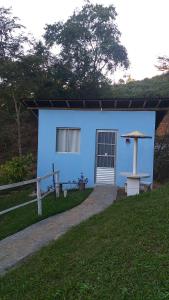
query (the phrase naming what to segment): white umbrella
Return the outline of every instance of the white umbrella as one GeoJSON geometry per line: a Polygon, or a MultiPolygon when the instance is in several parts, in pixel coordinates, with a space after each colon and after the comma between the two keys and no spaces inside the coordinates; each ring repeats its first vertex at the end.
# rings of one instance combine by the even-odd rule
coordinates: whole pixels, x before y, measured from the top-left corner
{"type": "Polygon", "coordinates": [[[133,174],[136,175],[137,173],[137,169],[138,153],[138,138],[153,138],[150,136],[148,136],[143,133],[139,131],[135,131],[125,134],[121,135],[121,137],[128,138],[134,138],[134,142],[133,159],[133,174]]]}

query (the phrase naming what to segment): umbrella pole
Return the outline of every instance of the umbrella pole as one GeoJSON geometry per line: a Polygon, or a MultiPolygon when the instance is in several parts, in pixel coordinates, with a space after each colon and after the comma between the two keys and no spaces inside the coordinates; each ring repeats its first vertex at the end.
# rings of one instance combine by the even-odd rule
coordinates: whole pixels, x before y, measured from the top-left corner
{"type": "Polygon", "coordinates": [[[138,138],[134,138],[134,143],[133,158],[133,173],[134,175],[137,174],[137,164],[138,150],[138,138]]]}

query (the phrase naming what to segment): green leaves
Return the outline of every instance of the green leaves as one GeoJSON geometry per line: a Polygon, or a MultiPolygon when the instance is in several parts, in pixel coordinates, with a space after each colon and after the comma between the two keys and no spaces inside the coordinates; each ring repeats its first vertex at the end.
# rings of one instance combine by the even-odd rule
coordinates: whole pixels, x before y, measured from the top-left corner
{"type": "Polygon", "coordinates": [[[0,184],[5,184],[18,182],[28,178],[30,175],[30,173],[32,177],[32,168],[33,158],[31,154],[28,154],[28,155],[20,157],[16,157],[2,165],[0,165],[0,184]]]}
{"type": "Polygon", "coordinates": [[[107,80],[106,73],[113,72],[115,71],[117,67],[122,67],[127,68],[129,64],[126,48],[120,44],[120,33],[116,24],[115,21],[117,14],[113,5],[106,7],[102,5],[95,5],[87,2],[80,11],[75,11],[71,17],[64,23],[59,22],[52,25],[46,25],[44,38],[47,46],[60,46],[60,51],[58,56],[63,66],[67,65],[70,72],[66,80],[69,87],[73,85],[74,89],[78,90],[80,94],[85,87],[88,86],[88,96],[92,96],[92,92],[99,90],[99,86],[107,80]],[[91,89],[91,84],[93,88],[91,89]]]}
{"type": "Polygon", "coordinates": [[[19,23],[19,19],[17,17],[13,17],[11,14],[11,8],[5,9],[7,8],[1,7],[0,8],[0,60],[3,60],[8,58],[17,59],[17,57],[23,54],[23,46],[26,41],[27,41],[27,37],[23,34],[22,29],[25,27],[19,23]]]}
{"type": "Polygon", "coordinates": [[[156,65],[157,69],[160,71],[165,72],[169,72],[169,57],[165,56],[159,56],[158,59],[158,65],[156,65]]]}
{"type": "Polygon", "coordinates": [[[169,73],[167,73],[160,76],[156,76],[150,79],[146,78],[140,81],[137,81],[131,80],[130,76],[128,79],[129,82],[126,84],[120,84],[113,86],[111,96],[114,97],[119,97],[123,98],[128,97],[138,97],[136,98],[143,97],[152,97],[150,98],[157,97],[168,97],[169,91],[169,73]]]}

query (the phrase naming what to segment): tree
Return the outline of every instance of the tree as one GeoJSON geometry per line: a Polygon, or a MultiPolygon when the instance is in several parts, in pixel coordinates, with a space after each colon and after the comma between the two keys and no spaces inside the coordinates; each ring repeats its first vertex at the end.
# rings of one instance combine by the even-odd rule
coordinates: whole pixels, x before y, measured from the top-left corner
{"type": "Polygon", "coordinates": [[[12,16],[10,8],[8,9],[1,7],[0,10],[0,76],[1,82],[0,80],[1,98],[3,94],[4,95],[9,97],[13,100],[16,116],[16,120],[18,136],[18,147],[19,155],[23,154],[22,153],[21,142],[20,115],[20,104],[16,96],[16,84],[17,78],[16,74],[17,74],[18,67],[17,63],[24,52],[24,44],[28,41],[27,37],[23,34],[22,30],[24,26],[20,24],[18,18],[12,16]],[[12,81],[9,80],[13,77],[12,81]]]}
{"type": "Polygon", "coordinates": [[[125,80],[121,78],[118,80],[118,84],[123,85],[121,84],[125,84],[125,80]]]}
{"type": "Polygon", "coordinates": [[[13,17],[11,14],[11,8],[8,8],[0,7],[0,60],[1,62],[6,59],[17,59],[22,53],[23,55],[23,50],[24,44],[27,39],[28,38],[24,36],[22,31],[20,30],[24,28],[24,26],[19,23],[19,19],[17,17],[13,17]]]}
{"type": "Polygon", "coordinates": [[[13,116],[16,122],[17,128],[17,134],[18,152],[21,157],[22,153],[21,130],[21,119],[23,108],[20,99],[26,97],[35,97],[43,92],[47,85],[49,69],[51,64],[52,58],[47,48],[43,44],[42,42],[30,42],[27,37],[23,34],[22,29],[24,28],[19,22],[18,18],[12,16],[11,9],[0,8],[0,79],[0,100],[1,110],[7,108],[9,111],[11,116],[13,116]],[[31,44],[26,53],[25,49],[25,42],[29,47],[31,44]]]}
{"type": "Polygon", "coordinates": [[[132,75],[127,75],[126,78],[126,83],[130,83],[136,81],[130,76],[132,75]]]}
{"type": "Polygon", "coordinates": [[[158,65],[156,65],[157,69],[160,71],[165,72],[169,72],[169,57],[165,56],[159,56],[158,59],[158,65]]]}
{"type": "Polygon", "coordinates": [[[65,22],[58,22],[51,25],[46,25],[44,38],[48,47],[57,46],[60,50],[58,56],[63,68],[68,71],[65,76],[65,87],[69,90],[73,89],[87,94],[87,90],[92,95],[92,91],[96,95],[97,90],[107,83],[108,84],[107,75],[115,71],[119,67],[127,68],[129,64],[125,47],[120,42],[120,33],[115,22],[117,14],[113,4],[106,8],[102,5],[94,5],[88,2],[87,2],[80,11],[75,11],[71,17],[65,22]]]}

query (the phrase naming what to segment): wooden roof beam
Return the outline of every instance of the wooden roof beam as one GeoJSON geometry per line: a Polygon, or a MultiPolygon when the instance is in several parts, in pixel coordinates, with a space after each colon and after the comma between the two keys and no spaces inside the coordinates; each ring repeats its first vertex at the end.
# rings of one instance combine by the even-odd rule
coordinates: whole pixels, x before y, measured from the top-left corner
{"type": "Polygon", "coordinates": [[[143,108],[145,108],[147,103],[147,100],[145,100],[143,104],[143,108]]]}
{"type": "Polygon", "coordinates": [[[64,101],[66,102],[67,108],[70,108],[70,104],[68,100],[64,101]]]}
{"type": "Polygon", "coordinates": [[[86,104],[84,99],[83,102],[83,108],[86,108],[86,104]]]}
{"type": "Polygon", "coordinates": [[[131,108],[132,104],[132,99],[131,101],[130,99],[128,108],[131,108]]]}
{"type": "MultiPolygon", "coordinates": [[[[58,108],[46,106],[41,107],[37,106],[38,107],[33,106],[29,106],[28,108],[27,106],[27,109],[32,110],[38,110],[39,108],[42,109],[55,109],[60,110],[67,109],[67,107],[56,107],[58,108]]],[[[161,107],[157,108],[153,107],[155,108],[149,107],[151,108],[146,108],[146,112],[147,111],[168,111],[169,109],[168,107],[161,107]]],[[[104,110],[111,111],[125,111],[129,108],[116,108],[118,109],[112,108],[104,108],[104,110]]],[[[132,111],[145,111],[145,110],[142,106],[142,108],[132,108],[132,111]]],[[[81,110],[84,108],[80,107],[77,107],[73,108],[69,108],[72,109],[81,110]]],[[[95,109],[97,112],[98,108],[88,108],[94,111],[95,109]]]]}
{"type": "Polygon", "coordinates": [[[158,100],[158,102],[156,106],[157,109],[160,105],[162,100],[158,100]]]}
{"type": "Polygon", "coordinates": [[[115,100],[114,103],[114,108],[118,107],[117,106],[117,100],[115,100]]]}
{"type": "Polygon", "coordinates": [[[54,106],[52,101],[50,99],[49,101],[52,108],[54,106]]]}
{"type": "Polygon", "coordinates": [[[36,100],[34,98],[33,102],[34,102],[37,107],[38,105],[38,104],[36,100]]]}

